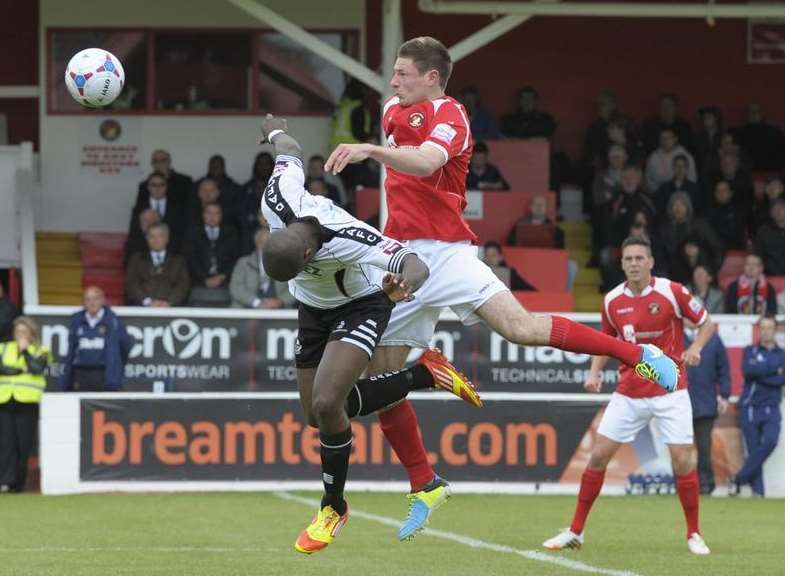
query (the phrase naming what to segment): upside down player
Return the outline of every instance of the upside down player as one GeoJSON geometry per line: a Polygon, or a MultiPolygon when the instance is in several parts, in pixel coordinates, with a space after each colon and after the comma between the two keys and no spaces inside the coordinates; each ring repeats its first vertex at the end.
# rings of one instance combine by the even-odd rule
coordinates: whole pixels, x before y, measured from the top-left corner
{"type": "Polygon", "coordinates": [[[290,281],[290,291],[299,302],[298,319],[298,344],[296,352],[297,380],[301,401],[308,423],[319,428],[324,496],[314,520],[298,537],[295,547],[299,552],[311,554],[328,546],[348,518],[348,508],[343,496],[352,444],[350,417],[368,414],[402,399],[412,390],[435,387],[446,389],[474,405],[482,404],[467,380],[453,377],[456,371],[438,351],[428,350],[414,368],[358,381],[368,364],[396,301],[410,300],[428,276],[428,268],[413,252],[349,215],[326,198],[309,194],[305,189],[300,147],[285,131],[286,121],[268,115],[262,123],[263,136],[275,146],[276,164],[263,196],[262,210],[272,230],[263,250],[262,260],[265,271],[276,281],[290,281]]]}
{"type": "MultiPolygon", "coordinates": [[[[657,423],[662,437],[669,448],[679,498],[686,518],[688,548],[693,554],[704,555],[711,553],[700,533],[698,520],[699,484],[692,455],[693,443],[692,409],[687,390],[686,370],[680,376],[677,391],[667,394],[659,387],[642,380],[625,365],[620,370],[620,382],[609,403],[601,420],[589,463],[582,476],[576,510],[570,527],[542,544],[552,550],[582,547],[585,522],[594,501],[600,492],[608,464],[620,446],[631,441],[653,418],[657,423]]],[[[654,262],[649,241],[639,237],[628,237],[622,245],[622,267],[627,280],[606,294],[602,314],[602,327],[604,332],[631,342],[648,342],[658,345],[666,354],[681,358],[689,367],[700,364],[701,350],[714,333],[714,326],[701,302],[681,285],[664,278],[652,277],[651,272],[654,262]],[[684,351],[684,317],[700,327],[692,345],[684,351]]],[[[601,386],[600,373],[609,358],[595,355],[584,389],[599,393],[601,386]]]]}
{"type": "MultiPolygon", "coordinates": [[[[668,389],[675,388],[679,372],[674,362],[655,347],[642,346],[615,339],[560,316],[534,316],[525,310],[496,275],[477,257],[476,237],[463,218],[466,176],[473,145],[465,107],[444,93],[453,66],[445,45],[433,38],[421,37],[407,41],[399,48],[391,84],[395,95],[383,107],[383,125],[388,145],[341,144],[332,152],[324,168],[338,174],[347,164],[371,158],[387,166],[386,190],[389,214],[385,235],[407,243],[429,266],[431,275],[414,301],[397,305],[371,364],[371,373],[377,374],[402,369],[411,348],[427,348],[443,308],[450,307],[466,325],[481,320],[507,340],[522,345],[549,345],[568,351],[612,356],[668,389]]],[[[383,432],[406,468],[411,486],[409,513],[398,534],[401,540],[414,536],[424,526],[433,510],[450,496],[449,487],[431,468],[417,428],[416,415],[406,400],[379,415],[383,432]]]]}

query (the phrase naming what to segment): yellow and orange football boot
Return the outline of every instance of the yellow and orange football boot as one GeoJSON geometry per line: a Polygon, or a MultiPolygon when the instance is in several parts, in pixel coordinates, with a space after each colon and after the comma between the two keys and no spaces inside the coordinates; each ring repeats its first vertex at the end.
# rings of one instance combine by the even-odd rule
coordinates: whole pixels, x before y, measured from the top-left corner
{"type": "Polygon", "coordinates": [[[469,379],[457,370],[437,348],[428,348],[419,358],[416,363],[425,366],[429,371],[433,378],[435,387],[443,389],[451,393],[469,403],[477,407],[482,407],[482,402],[478,393],[469,379]]]}
{"type": "Polygon", "coordinates": [[[329,504],[319,510],[309,526],[301,532],[295,544],[295,548],[298,552],[309,555],[322,550],[328,546],[338,534],[340,530],[348,519],[349,513],[348,505],[343,515],[338,514],[329,504]]]}

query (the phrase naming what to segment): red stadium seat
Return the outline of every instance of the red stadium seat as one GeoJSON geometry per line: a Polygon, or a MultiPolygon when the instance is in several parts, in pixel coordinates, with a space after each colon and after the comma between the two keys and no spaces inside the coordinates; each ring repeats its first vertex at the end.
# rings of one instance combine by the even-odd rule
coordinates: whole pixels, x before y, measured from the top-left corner
{"type": "Polygon", "coordinates": [[[515,233],[516,245],[527,247],[554,248],[555,243],[556,224],[540,224],[518,223],[515,227],[515,233]]]}
{"type": "Polygon", "coordinates": [[[738,272],[733,274],[721,274],[718,280],[718,284],[723,291],[727,289],[728,285],[737,280],[740,275],[738,272]]]}
{"type": "Polygon", "coordinates": [[[83,268],[106,268],[118,270],[122,269],[124,249],[127,236],[126,234],[111,233],[82,233],[79,235],[81,259],[83,268]]]}
{"type": "Polygon", "coordinates": [[[90,268],[83,270],[82,277],[82,287],[97,286],[103,290],[108,304],[113,305],[125,305],[125,272],[121,269],[90,268]]]}
{"type": "Polygon", "coordinates": [[[486,191],[482,193],[483,206],[481,219],[467,219],[468,224],[477,235],[480,244],[493,240],[505,244],[510,233],[516,222],[529,213],[530,204],[535,196],[543,194],[547,196],[548,210],[548,216],[554,222],[556,217],[556,196],[554,192],[541,193],[512,191],[504,192],[496,192],[486,191]]]}
{"type": "Polygon", "coordinates": [[[777,293],[782,292],[785,288],[785,276],[767,276],[767,279],[770,283],[775,289],[777,293]]]}
{"type": "MultiPolygon", "coordinates": [[[[548,206],[548,216],[552,221],[556,222],[556,194],[552,192],[538,193],[517,191],[500,192],[486,191],[482,193],[482,218],[467,220],[468,224],[477,235],[481,244],[491,240],[505,244],[512,228],[518,220],[525,216],[534,197],[541,194],[546,194],[548,206]]],[[[363,221],[379,214],[379,193],[378,189],[365,188],[356,192],[356,216],[363,221]]]]}
{"type": "Polygon", "coordinates": [[[355,215],[361,220],[366,221],[379,214],[380,202],[380,194],[379,189],[373,188],[365,188],[356,190],[355,195],[355,215]]]}
{"type": "Polygon", "coordinates": [[[550,177],[549,171],[550,165],[550,146],[548,141],[544,139],[521,140],[511,139],[509,140],[495,140],[486,142],[489,149],[489,162],[497,166],[510,185],[512,190],[523,190],[536,193],[548,192],[550,177]]]}
{"type": "Polygon", "coordinates": [[[746,254],[744,251],[738,250],[731,250],[727,252],[721,268],[719,272],[720,276],[732,275],[736,276],[740,275],[743,271],[746,254]]]}
{"type": "Polygon", "coordinates": [[[515,269],[523,278],[542,292],[563,292],[566,288],[568,253],[564,250],[514,247],[504,247],[503,254],[506,262],[515,269]]]}
{"type": "Polygon", "coordinates": [[[527,310],[535,312],[570,312],[574,311],[574,298],[572,293],[566,292],[542,292],[520,291],[514,291],[513,294],[518,300],[527,310]]]}

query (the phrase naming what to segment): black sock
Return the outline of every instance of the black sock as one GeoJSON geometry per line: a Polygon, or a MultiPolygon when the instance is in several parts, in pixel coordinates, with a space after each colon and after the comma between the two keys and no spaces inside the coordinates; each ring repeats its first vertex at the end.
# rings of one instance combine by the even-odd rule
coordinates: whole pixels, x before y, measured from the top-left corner
{"type": "Polygon", "coordinates": [[[381,374],[365,379],[359,380],[351,390],[347,399],[347,413],[350,418],[371,414],[406,397],[410,391],[431,388],[435,384],[429,370],[420,364],[413,367],[405,370],[381,374]]]}
{"type": "Polygon", "coordinates": [[[343,496],[348,470],[348,464],[352,446],[352,432],[351,427],[337,434],[327,434],[320,432],[322,473],[325,493],[322,499],[321,506],[331,505],[335,511],[342,515],[346,509],[346,505],[343,496]]]}

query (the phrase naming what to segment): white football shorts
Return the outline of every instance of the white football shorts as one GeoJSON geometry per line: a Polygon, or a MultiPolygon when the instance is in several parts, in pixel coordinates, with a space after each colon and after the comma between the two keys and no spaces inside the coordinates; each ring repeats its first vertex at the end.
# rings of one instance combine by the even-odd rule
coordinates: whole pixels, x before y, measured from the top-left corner
{"type": "Polygon", "coordinates": [[[380,346],[392,346],[396,345],[423,348],[428,346],[443,308],[449,307],[465,325],[471,325],[481,320],[474,312],[494,295],[509,289],[478,256],[478,247],[468,242],[448,242],[433,240],[412,240],[403,244],[413,251],[429,266],[430,277],[415,294],[413,302],[401,302],[394,307],[387,329],[381,338],[380,346]]]}
{"type": "Polygon", "coordinates": [[[616,442],[623,443],[632,442],[640,430],[647,426],[652,419],[656,421],[661,437],[665,444],[693,444],[693,424],[691,404],[687,389],[683,389],[669,394],[647,398],[633,398],[614,392],[599,425],[598,433],[616,442]]]}

